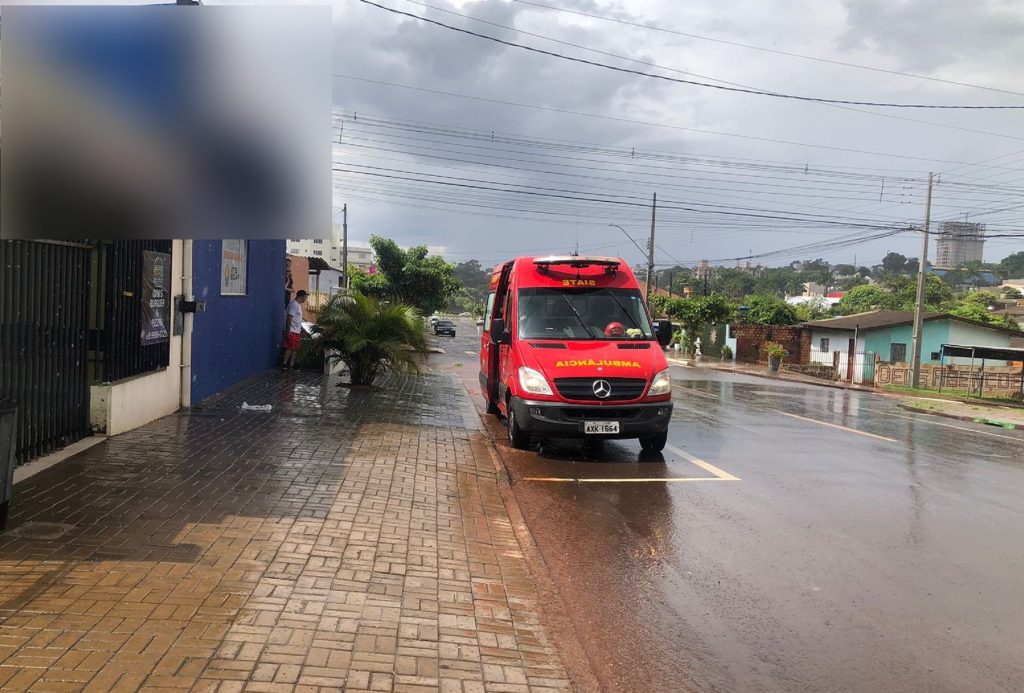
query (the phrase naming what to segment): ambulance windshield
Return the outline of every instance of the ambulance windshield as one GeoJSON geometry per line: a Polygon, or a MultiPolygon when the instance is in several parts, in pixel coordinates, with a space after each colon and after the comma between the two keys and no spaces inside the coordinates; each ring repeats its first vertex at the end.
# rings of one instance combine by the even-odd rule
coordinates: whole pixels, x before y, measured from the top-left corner
{"type": "Polygon", "coordinates": [[[636,289],[587,288],[564,289],[558,288],[528,288],[519,290],[518,313],[518,336],[523,339],[600,340],[653,340],[653,332],[643,305],[641,293],[636,289]]]}

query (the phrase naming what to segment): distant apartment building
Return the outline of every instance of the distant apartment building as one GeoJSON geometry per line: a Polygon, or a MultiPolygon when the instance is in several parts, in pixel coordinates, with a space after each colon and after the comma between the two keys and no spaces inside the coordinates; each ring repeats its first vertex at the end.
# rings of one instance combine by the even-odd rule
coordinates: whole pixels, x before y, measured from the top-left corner
{"type": "Polygon", "coordinates": [[[940,224],[937,239],[936,266],[942,268],[955,268],[972,261],[982,261],[985,236],[985,224],[962,221],[945,221],[940,224]]]}
{"type": "MultiPolygon", "coordinates": [[[[295,256],[320,258],[326,262],[332,267],[341,269],[342,261],[341,225],[333,224],[331,239],[290,239],[287,243],[287,254],[295,256]]],[[[369,245],[350,241],[348,245],[348,263],[365,270],[373,264],[373,251],[369,245]]]]}
{"type": "Polygon", "coordinates": [[[694,275],[696,279],[701,281],[713,279],[716,273],[716,267],[711,265],[708,260],[701,260],[698,266],[694,270],[694,275]]]}

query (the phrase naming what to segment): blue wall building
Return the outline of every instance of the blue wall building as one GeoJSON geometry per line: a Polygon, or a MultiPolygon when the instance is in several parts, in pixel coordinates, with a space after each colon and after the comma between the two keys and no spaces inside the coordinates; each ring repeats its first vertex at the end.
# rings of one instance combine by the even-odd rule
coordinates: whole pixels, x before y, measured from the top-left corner
{"type": "Polygon", "coordinates": [[[196,313],[193,322],[191,399],[193,406],[250,376],[275,366],[280,356],[284,326],[283,294],[286,241],[251,240],[238,242],[242,251],[242,260],[225,260],[225,250],[234,250],[230,240],[195,241],[193,246],[193,291],[196,301],[205,303],[205,311],[196,313]]]}

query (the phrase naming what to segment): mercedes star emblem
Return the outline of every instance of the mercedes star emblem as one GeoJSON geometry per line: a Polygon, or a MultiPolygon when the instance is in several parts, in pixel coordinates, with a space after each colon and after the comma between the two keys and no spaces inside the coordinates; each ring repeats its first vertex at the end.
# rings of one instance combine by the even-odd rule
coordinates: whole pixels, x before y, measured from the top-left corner
{"type": "Polygon", "coordinates": [[[593,384],[593,391],[596,397],[600,399],[604,399],[610,396],[612,390],[610,384],[605,380],[596,380],[593,384]]]}

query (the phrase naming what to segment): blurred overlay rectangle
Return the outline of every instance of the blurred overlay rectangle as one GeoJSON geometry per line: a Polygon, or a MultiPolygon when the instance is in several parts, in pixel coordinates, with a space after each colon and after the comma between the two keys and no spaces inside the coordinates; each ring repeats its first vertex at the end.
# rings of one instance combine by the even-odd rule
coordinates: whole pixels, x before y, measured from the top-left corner
{"type": "Polygon", "coordinates": [[[1,54],[3,95],[0,172],[0,237],[12,239],[240,238],[267,239],[331,237],[331,52],[332,12],[329,6],[262,7],[156,6],[107,7],[10,5],[3,7],[1,54]]]}

